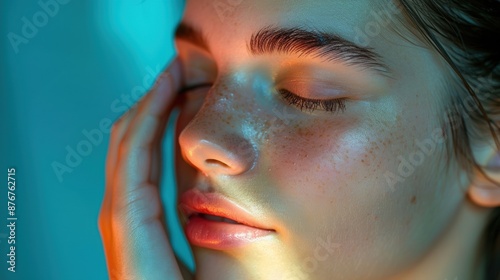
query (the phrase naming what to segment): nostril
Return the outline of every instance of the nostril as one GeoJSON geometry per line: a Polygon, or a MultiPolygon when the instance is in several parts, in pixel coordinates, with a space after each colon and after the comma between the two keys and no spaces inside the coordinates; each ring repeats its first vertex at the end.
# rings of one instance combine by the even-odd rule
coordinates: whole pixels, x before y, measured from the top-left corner
{"type": "Polygon", "coordinates": [[[208,164],[206,165],[220,165],[225,168],[230,168],[230,166],[223,162],[218,160],[212,159],[208,159],[204,161],[208,164]]]}
{"type": "Polygon", "coordinates": [[[235,137],[225,136],[218,139],[219,143],[191,135],[191,137],[184,132],[180,135],[185,138],[179,139],[182,154],[187,162],[205,174],[236,175],[241,174],[251,169],[254,165],[257,156],[254,149],[251,150],[251,154],[247,154],[247,149],[244,150],[240,149],[239,143],[248,141],[239,137],[235,137]]]}

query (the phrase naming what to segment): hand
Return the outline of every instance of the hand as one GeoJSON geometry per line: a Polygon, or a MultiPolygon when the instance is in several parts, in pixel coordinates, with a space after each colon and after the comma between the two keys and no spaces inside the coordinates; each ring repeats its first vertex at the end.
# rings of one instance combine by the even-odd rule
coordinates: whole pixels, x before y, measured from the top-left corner
{"type": "Polygon", "coordinates": [[[99,217],[99,228],[104,246],[110,279],[193,279],[187,270],[177,261],[167,236],[167,232],[163,220],[163,209],[160,198],[158,185],[160,180],[161,160],[161,142],[168,118],[172,109],[175,105],[177,94],[181,86],[181,67],[177,58],[165,72],[160,75],[154,87],[137,105],[132,108],[113,125],[106,165],[106,190],[99,217]]]}

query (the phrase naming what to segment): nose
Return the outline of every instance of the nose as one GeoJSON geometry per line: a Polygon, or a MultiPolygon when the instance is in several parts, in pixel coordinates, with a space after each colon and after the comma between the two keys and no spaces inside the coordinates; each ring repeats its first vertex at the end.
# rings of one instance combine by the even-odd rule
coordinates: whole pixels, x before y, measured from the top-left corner
{"type": "Polygon", "coordinates": [[[213,174],[236,175],[245,173],[253,167],[254,159],[254,148],[250,145],[240,143],[246,143],[243,141],[234,141],[229,138],[216,140],[214,139],[210,140],[199,137],[193,137],[194,135],[190,133],[184,133],[189,130],[184,130],[179,139],[184,158],[199,170],[206,174],[213,174]],[[221,140],[228,140],[226,141],[220,141],[221,140]]]}
{"type": "MultiPolygon", "coordinates": [[[[212,102],[205,100],[205,103],[196,115],[182,131],[179,136],[179,143],[182,155],[186,161],[198,169],[205,174],[217,175],[235,175],[242,174],[252,169],[257,159],[257,150],[243,130],[246,129],[244,123],[246,114],[236,113],[234,109],[227,103],[223,106],[216,100],[212,102]]],[[[218,98],[213,95],[206,98],[218,98]]]]}

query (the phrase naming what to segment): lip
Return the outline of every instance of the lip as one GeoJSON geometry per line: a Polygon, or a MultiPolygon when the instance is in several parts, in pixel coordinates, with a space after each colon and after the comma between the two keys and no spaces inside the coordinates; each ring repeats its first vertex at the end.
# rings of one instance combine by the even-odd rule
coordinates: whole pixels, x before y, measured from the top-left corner
{"type": "Polygon", "coordinates": [[[276,232],[258,220],[247,211],[218,193],[205,193],[195,189],[190,189],[181,195],[179,199],[179,209],[183,215],[188,219],[185,228],[186,237],[192,245],[209,248],[217,250],[225,250],[243,246],[260,240],[276,232]],[[215,221],[204,218],[199,214],[206,214],[234,220],[239,224],[230,223],[222,221],[215,221]]]}

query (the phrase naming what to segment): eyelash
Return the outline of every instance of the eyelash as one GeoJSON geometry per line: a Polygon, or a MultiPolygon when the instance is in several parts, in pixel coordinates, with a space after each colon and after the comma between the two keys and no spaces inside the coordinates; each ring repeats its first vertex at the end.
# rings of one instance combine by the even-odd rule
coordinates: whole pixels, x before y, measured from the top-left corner
{"type": "MultiPolygon", "coordinates": [[[[338,111],[344,112],[346,107],[345,104],[346,99],[344,98],[330,99],[326,100],[320,99],[310,99],[304,98],[293,93],[285,89],[279,89],[278,92],[281,96],[288,104],[296,107],[300,109],[301,111],[306,110],[312,112],[320,108],[328,112],[334,113],[338,111]]],[[[199,84],[183,87],[179,92],[179,94],[184,94],[188,92],[200,88],[213,86],[209,83],[205,83],[203,84],[199,84]]]]}
{"type": "Polygon", "coordinates": [[[317,99],[310,99],[304,98],[293,93],[285,89],[279,89],[278,92],[285,101],[291,105],[296,107],[300,109],[301,111],[306,110],[312,112],[318,109],[322,109],[325,111],[333,113],[337,112],[339,110],[344,113],[346,105],[345,104],[346,98],[328,99],[329,100],[317,99]]]}

